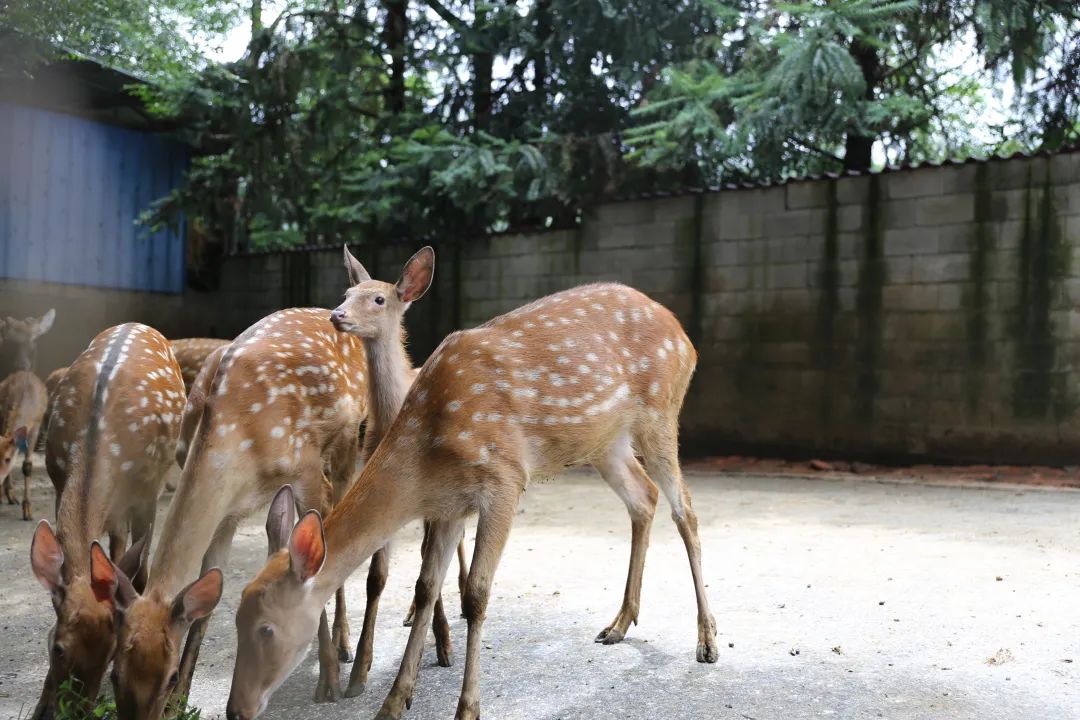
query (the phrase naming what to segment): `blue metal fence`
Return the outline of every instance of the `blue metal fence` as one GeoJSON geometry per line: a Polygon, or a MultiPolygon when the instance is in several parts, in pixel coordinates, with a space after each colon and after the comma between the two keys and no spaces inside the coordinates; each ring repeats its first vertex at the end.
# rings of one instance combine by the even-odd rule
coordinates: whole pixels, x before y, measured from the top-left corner
{"type": "Polygon", "coordinates": [[[185,256],[183,227],[151,232],[135,223],[140,213],[179,184],[189,156],[185,145],[150,133],[120,128],[68,115],[0,102],[0,277],[125,289],[178,293],[184,289],[185,256]]]}

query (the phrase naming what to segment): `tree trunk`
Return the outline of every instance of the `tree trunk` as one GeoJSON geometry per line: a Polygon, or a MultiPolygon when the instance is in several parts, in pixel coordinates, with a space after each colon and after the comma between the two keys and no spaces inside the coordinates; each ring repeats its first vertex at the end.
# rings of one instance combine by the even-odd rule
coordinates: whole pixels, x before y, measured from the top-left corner
{"type": "MultiPolygon", "coordinates": [[[[872,150],[876,137],[861,134],[856,129],[847,133],[845,144],[844,170],[863,171],[871,170],[872,165],[872,150]]],[[[851,51],[862,71],[866,87],[864,98],[870,102],[874,99],[880,72],[880,63],[877,51],[874,47],[860,40],[854,40],[851,51]]]]}
{"type": "Polygon", "coordinates": [[[394,116],[403,112],[405,108],[405,98],[406,44],[408,28],[407,0],[384,0],[387,14],[383,34],[384,44],[391,58],[389,82],[385,92],[385,100],[388,111],[394,116]]]}
{"type": "Polygon", "coordinates": [[[492,105],[492,94],[491,89],[493,70],[493,54],[486,49],[487,42],[485,25],[487,16],[486,4],[487,0],[477,0],[474,4],[474,22],[472,28],[473,41],[482,47],[474,52],[472,58],[473,81],[474,130],[485,131],[489,128],[492,105]]]}
{"type": "Polygon", "coordinates": [[[546,106],[548,97],[547,93],[548,57],[545,45],[551,34],[550,0],[537,0],[535,9],[536,13],[536,46],[532,60],[534,75],[534,99],[536,108],[542,108],[546,106]]]}
{"type": "Polygon", "coordinates": [[[252,0],[250,13],[252,37],[256,34],[263,28],[262,17],[262,0],[252,0]]]}

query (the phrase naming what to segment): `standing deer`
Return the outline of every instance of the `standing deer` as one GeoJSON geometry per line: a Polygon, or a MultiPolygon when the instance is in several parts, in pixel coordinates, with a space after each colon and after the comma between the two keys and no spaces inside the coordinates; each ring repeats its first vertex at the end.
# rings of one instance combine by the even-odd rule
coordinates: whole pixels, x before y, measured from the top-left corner
{"type": "Polygon", "coordinates": [[[561,292],[447,338],[424,365],[399,414],[351,489],[324,523],[318,513],[307,512],[265,566],[243,592],[237,615],[238,651],[227,713],[229,720],[251,720],[264,710],[271,694],[299,662],[324,602],[343,581],[407,522],[420,517],[430,521],[430,533],[416,589],[416,616],[395,683],[376,718],[399,718],[411,702],[433,604],[468,515],[478,513],[476,541],[463,604],[468,626],[464,682],[455,717],[470,720],[479,717],[479,665],[482,627],[494,573],[512,524],[519,497],[530,480],[554,477],[569,465],[593,463],[629,508],[632,524],[631,562],[622,607],[597,640],[617,643],[637,616],[646,545],[658,495],[653,481],[663,490],[687,550],[698,604],[698,662],[716,662],[715,624],[705,593],[696,520],[678,462],[678,415],[696,363],[696,353],[676,318],[666,309],[630,287],[602,283],[561,292]]]}
{"type": "Polygon", "coordinates": [[[211,354],[220,348],[228,345],[230,341],[226,340],[210,338],[185,338],[170,341],[174,353],[180,366],[186,387],[189,393],[192,385],[201,369],[211,354]]]}
{"type": "MultiPolygon", "coordinates": [[[[167,515],[144,592],[129,601],[117,600],[122,616],[114,661],[114,689],[120,719],[157,720],[170,696],[186,697],[209,615],[221,595],[221,575],[238,523],[255,509],[268,503],[283,485],[293,483],[300,506],[328,512],[337,498],[343,495],[355,471],[358,431],[366,412],[365,352],[359,339],[335,332],[324,309],[306,308],[279,311],[254,324],[223,351],[209,385],[176,492],[167,515]],[[199,569],[201,557],[201,577],[185,587],[199,569]],[[330,479],[324,473],[324,465],[330,465],[330,479]],[[189,635],[180,655],[184,633],[189,635]]],[[[339,587],[333,638],[324,612],[318,625],[320,676],[315,699],[322,701],[340,698],[338,656],[350,650],[343,589],[339,587]]]]}
{"type": "MultiPolygon", "coordinates": [[[[362,457],[366,462],[389,430],[416,376],[405,347],[404,314],[411,304],[423,296],[432,282],[434,270],[434,250],[430,247],[421,248],[404,266],[400,279],[394,284],[373,280],[361,264],[345,247],[344,258],[350,285],[345,302],[331,313],[331,319],[337,330],[359,337],[363,342],[368,365],[369,408],[362,457]]],[[[372,660],[374,631],[380,596],[387,582],[389,549],[383,547],[372,556],[367,583],[368,595],[366,611],[346,696],[353,697],[363,692],[372,660]]],[[[447,668],[451,663],[451,639],[440,592],[434,607],[434,629],[439,664],[447,668]]],[[[465,572],[463,541],[459,545],[460,568],[465,572]]]]}
{"type": "Polygon", "coordinates": [[[57,692],[65,681],[75,681],[89,700],[95,699],[115,644],[112,566],[92,557],[91,543],[104,534],[109,534],[111,556],[140,589],[147,579],[143,552],[149,549],[157,502],[166,472],[171,465],[185,396],[181,373],[167,341],[156,329],[130,322],[102,331],[73,363],[54,392],[51,427],[46,444],[46,467],[57,493],[57,532],[44,519],[38,526],[31,549],[32,566],[37,579],[50,593],[57,621],[50,635],[50,668],[34,718],[50,718],[56,712],[57,692]],[[130,555],[124,558],[129,535],[133,542],[130,555]]]}
{"type": "MultiPolygon", "coordinates": [[[[48,402],[46,388],[32,371],[36,355],[36,340],[51,329],[55,318],[55,310],[51,309],[39,318],[29,317],[23,320],[8,317],[0,321],[0,345],[12,359],[14,372],[0,383],[0,434],[17,440],[17,446],[23,454],[22,470],[24,483],[22,514],[23,520],[33,519],[30,497],[30,481],[32,473],[32,452],[36,446],[48,402]]],[[[17,504],[11,488],[10,468],[0,478],[8,504],[17,504]]]]}
{"type": "Polygon", "coordinates": [[[69,368],[65,366],[54,370],[47,376],[44,383],[47,392],[48,398],[45,414],[42,421],[41,429],[35,449],[36,452],[44,452],[45,437],[47,436],[48,429],[51,418],[51,412],[56,389],[69,368]]]}

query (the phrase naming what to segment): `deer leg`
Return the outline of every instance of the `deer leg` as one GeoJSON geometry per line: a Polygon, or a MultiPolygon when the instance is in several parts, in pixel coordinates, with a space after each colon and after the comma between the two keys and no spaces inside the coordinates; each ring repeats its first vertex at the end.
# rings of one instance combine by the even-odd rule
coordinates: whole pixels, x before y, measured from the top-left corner
{"type": "MultiPolygon", "coordinates": [[[[466,552],[464,538],[464,531],[463,531],[457,548],[458,568],[458,578],[459,598],[463,599],[465,592],[468,576],[468,563],[466,559],[466,552]]],[[[463,608],[461,612],[461,617],[465,617],[463,608]]]]}
{"type": "Polygon", "coordinates": [[[698,642],[696,655],[698,662],[715,663],[718,659],[718,650],[715,619],[711,612],[705,590],[701,565],[701,550],[698,532],[698,520],[692,508],[690,495],[682,476],[678,460],[677,430],[673,425],[660,431],[659,436],[644,446],[645,463],[649,475],[664,493],[672,509],[672,517],[685,544],[695,588],[698,610],[698,642]]]}
{"type": "Polygon", "coordinates": [[[24,482],[24,487],[22,503],[22,520],[27,521],[32,520],[32,510],[30,496],[31,475],[33,467],[30,455],[28,450],[22,464],[22,470],[24,482]]]}
{"type": "MultiPolygon", "coordinates": [[[[172,693],[172,699],[185,702],[189,694],[193,675],[202,642],[206,633],[211,614],[195,621],[189,630],[179,666],[179,680],[172,693]]],[[[219,525],[208,549],[203,558],[201,572],[203,574],[213,567],[223,567],[227,562],[232,542],[239,520],[233,517],[227,517],[219,525]]]]}
{"type": "MultiPolygon", "coordinates": [[[[421,557],[423,558],[426,554],[429,543],[430,533],[430,522],[426,520],[423,523],[423,534],[421,548],[421,557]]],[[[403,621],[403,626],[408,627],[412,627],[416,609],[416,599],[414,597],[407,612],[407,614],[403,621]]]]}
{"type": "Polygon", "coordinates": [[[625,636],[631,622],[637,624],[642,578],[651,527],[655,513],[658,491],[634,456],[628,443],[610,457],[596,465],[604,479],[624,502],[630,515],[632,534],[630,561],[622,605],[614,620],[594,640],[599,643],[612,644],[620,642],[625,636]]]}
{"type": "Polygon", "coordinates": [[[480,513],[472,561],[463,602],[468,626],[466,657],[462,690],[454,720],[477,720],[479,716],[479,666],[483,624],[495,570],[507,541],[514,517],[518,496],[503,496],[493,498],[486,508],[480,513]]]}
{"type": "Polygon", "coordinates": [[[5,496],[8,504],[13,505],[18,504],[18,501],[13,493],[13,485],[10,474],[4,478],[2,483],[5,496]]]}
{"type": "MultiPolygon", "coordinates": [[[[347,433],[334,453],[331,467],[334,501],[335,507],[349,490],[355,472],[357,445],[356,437],[347,433]]],[[[332,633],[332,642],[337,649],[339,661],[346,663],[353,662],[353,657],[350,639],[350,629],[347,612],[345,590],[343,586],[335,592],[335,612],[332,633]]]]}
{"type": "Polygon", "coordinates": [[[349,684],[345,693],[345,697],[355,697],[363,693],[372,661],[374,631],[380,597],[388,578],[389,550],[387,546],[374,553],[371,559],[367,581],[367,603],[360,637],[357,646],[354,664],[350,676],[349,684]]]}
{"type": "Polygon", "coordinates": [[[421,570],[415,589],[416,614],[399,670],[391,690],[377,715],[375,720],[387,720],[400,718],[405,709],[411,706],[412,698],[421,663],[428,625],[432,618],[435,603],[454,552],[456,541],[460,536],[463,519],[446,521],[433,521],[425,523],[426,538],[421,570]]]}

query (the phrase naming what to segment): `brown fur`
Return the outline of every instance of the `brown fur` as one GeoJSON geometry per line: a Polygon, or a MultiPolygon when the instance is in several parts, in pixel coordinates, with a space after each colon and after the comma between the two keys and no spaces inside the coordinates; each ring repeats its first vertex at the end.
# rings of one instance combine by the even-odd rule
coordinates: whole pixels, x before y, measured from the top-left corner
{"type": "Polygon", "coordinates": [[[136,587],[145,581],[146,568],[140,557],[150,545],[157,500],[166,471],[171,464],[185,395],[180,371],[166,339],[153,328],[131,322],[105,330],[95,338],[64,375],[53,394],[52,426],[46,444],[46,466],[57,493],[57,542],[63,559],[61,592],[53,596],[57,617],[48,679],[37,710],[45,717],[55,708],[55,690],[68,679],[76,679],[91,698],[95,698],[110,657],[115,637],[112,600],[92,591],[90,542],[108,533],[113,561],[122,561],[129,538],[139,545],[134,567],[130,568],[136,587]]]}
{"type": "Polygon", "coordinates": [[[230,341],[221,339],[207,338],[186,338],[169,341],[180,366],[186,388],[189,393],[197,376],[209,357],[217,350],[228,345],[230,341]]]}
{"type": "MultiPolygon", "coordinates": [[[[201,561],[203,576],[225,563],[236,526],[253,510],[267,503],[284,483],[295,486],[299,505],[328,513],[336,495],[343,494],[354,474],[358,428],[366,413],[366,361],[360,340],[334,332],[325,309],[304,308],[280,311],[262,319],[238,337],[224,352],[214,373],[152,565],[147,590],[127,611],[118,643],[116,692],[120,719],[156,720],[167,695],[186,696],[206,626],[204,617],[191,627],[181,657],[178,643],[156,657],[131,661],[126,654],[137,651],[143,640],[176,630],[163,627],[147,606],[163,607],[174,600],[183,583],[195,575],[201,561]],[[168,683],[179,664],[177,683],[168,683]],[[331,478],[324,476],[324,466],[330,466],[331,478]]],[[[320,643],[323,674],[317,692],[321,700],[338,691],[336,653],[326,632],[326,643],[320,643]]],[[[338,592],[338,613],[344,623],[344,596],[338,592]]]]}
{"type": "MultiPolygon", "coordinates": [[[[0,434],[12,439],[19,431],[26,435],[22,467],[23,480],[22,519],[28,521],[32,519],[32,508],[30,496],[30,480],[32,473],[32,449],[36,446],[48,402],[48,394],[43,383],[31,371],[17,371],[0,382],[0,434]]],[[[10,464],[0,478],[8,504],[17,504],[12,489],[10,464]]]]}
{"type": "MultiPolygon", "coordinates": [[[[704,591],[696,520],[677,460],[677,419],[696,361],[696,353],[674,315],[635,290],[615,284],[598,284],[561,292],[446,339],[423,367],[398,416],[357,481],[326,522],[326,560],[310,591],[304,591],[292,574],[281,572],[281,562],[267,564],[256,579],[262,594],[244,597],[238,616],[238,637],[253,637],[263,625],[282,627],[274,647],[249,655],[257,640],[238,645],[237,667],[265,661],[287,670],[289,658],[313,627],[315,613],[334,588],[405,523],[419,516],[433,524],[417,588],[417,615],[396,681],[377,718],[399,718],[412,698],[436,588],[440,587],[466,515],[478,513],[477,538],[464,600],[468,627],[465,678],[457,712],[459,720],[479,717],[479,661],[482,628],[493,576],[515,515],[518,498],[530,480],[555,476],[567,465],[594,463],[630,509],[634,529],[631,570],[621,611],[601,635],[603,641],[635,618],[646,534],[655,509],[656,483],[664,492],[687,549],[698,603],[698,660],[716,662],[715,626],[704,591]]],[[[232,715],[250,720],[282,677],[276,677],[258,694],[261,701],[232,715]]]]}

